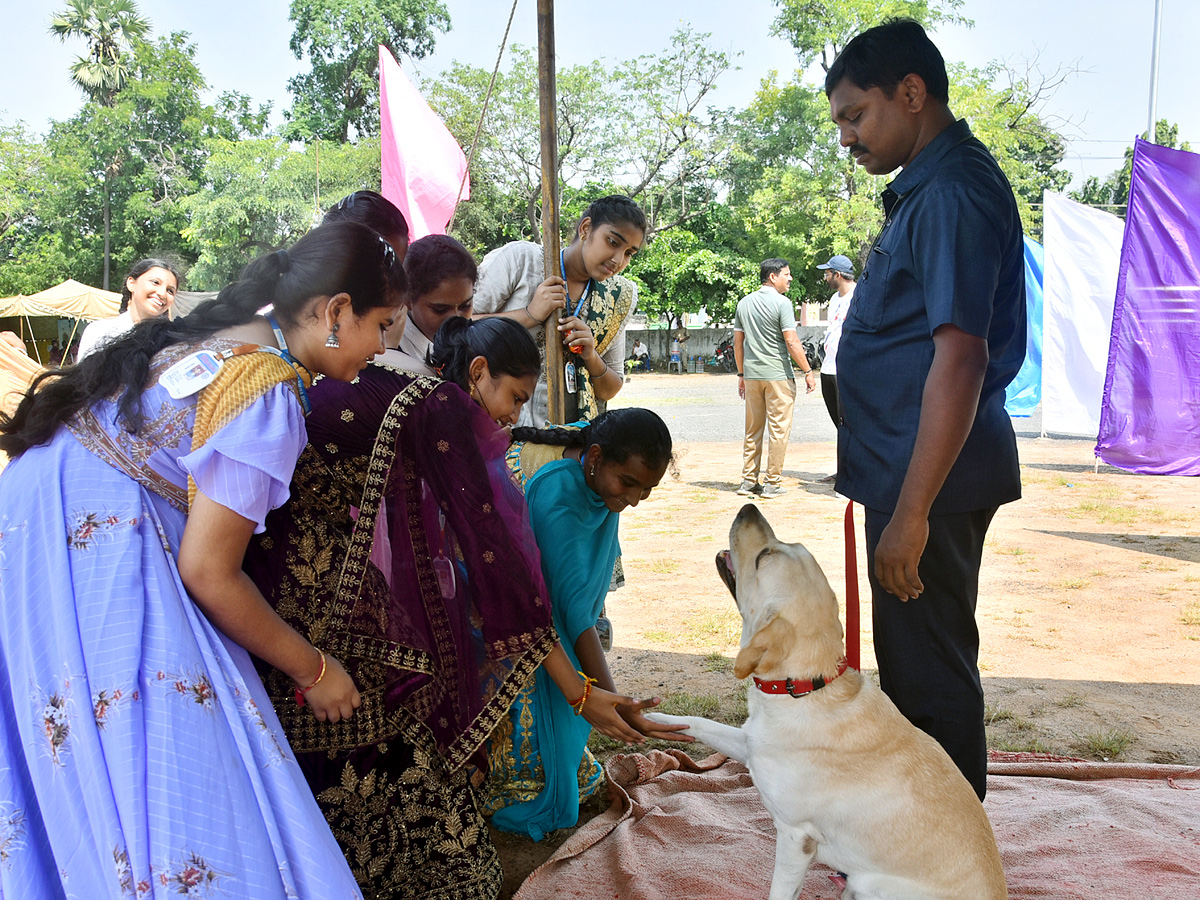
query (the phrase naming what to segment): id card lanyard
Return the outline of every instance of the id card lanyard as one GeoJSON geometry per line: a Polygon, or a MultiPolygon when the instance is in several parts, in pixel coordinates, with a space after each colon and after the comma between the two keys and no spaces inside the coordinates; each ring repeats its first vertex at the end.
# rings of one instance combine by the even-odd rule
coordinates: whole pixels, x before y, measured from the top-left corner
{"type": "Polygon", "coordinates": [[[297,369],[297,376],[296,380],[302,408],[306,417],[311,411],[311,406],[305,385],[299,373],[300,368],[307,370],[289,351],[286,340],[281,329],[273,313],[266,316],[279,345],[278,351],[268,347],[264,349],[270,352],[276,352],[295,369],[297,369]]]}
{"type": "MultiPolygon", "coordinates": [[[[574,394],[578,389],[576,362],[569,358],[564,367],[564,383],[568,392],[574,394]]],[[[572,313],[574,317],[578,318],[591,292],[593,281],[589,276],[581,295],[572,313]]],[[[567,283],[567,276],[565,268],[565,250],[560,250],[560,268],[565,290],[567,283]]],[[[568,302],[570,299],[568,290],[567,294],[568,302]]]]}

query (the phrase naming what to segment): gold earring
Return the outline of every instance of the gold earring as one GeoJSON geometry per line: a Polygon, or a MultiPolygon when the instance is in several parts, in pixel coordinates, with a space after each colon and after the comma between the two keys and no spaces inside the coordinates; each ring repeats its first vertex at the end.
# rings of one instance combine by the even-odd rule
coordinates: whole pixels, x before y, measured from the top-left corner
{"type": "Polygon", "coordinates": [[[589,471],[589,477],[594,477],[595,473],[595,463],[593,463],[589,471]]]}
{"type": "Polygon", "coordinates": [[[469,396],[474,400],[478,400],[477,386],[477,382],[472,381],[469,386],[469,396]]]}

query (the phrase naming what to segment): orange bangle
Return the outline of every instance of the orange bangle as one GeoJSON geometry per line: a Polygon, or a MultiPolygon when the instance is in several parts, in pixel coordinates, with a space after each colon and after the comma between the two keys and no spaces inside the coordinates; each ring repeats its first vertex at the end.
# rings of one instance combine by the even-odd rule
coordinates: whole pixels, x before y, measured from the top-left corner
{"type": "Polygon", "coordinates": [[[297,705],[303,707],[305,704],[304,696],[321,682],[327,670],[327,662],[325,654],[318,648],[313,649],[317,649],[321,659],[321,667],[318,675],[314,681],[305,688],[295,688],[295,698],[297,705]]]}

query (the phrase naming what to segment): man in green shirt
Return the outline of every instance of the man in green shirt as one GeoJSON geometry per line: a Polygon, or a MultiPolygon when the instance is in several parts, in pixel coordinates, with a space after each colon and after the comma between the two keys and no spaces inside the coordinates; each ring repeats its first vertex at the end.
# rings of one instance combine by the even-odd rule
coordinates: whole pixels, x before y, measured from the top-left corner
{"type": "Polygon", "coordinates": [[[763,260],[760,267],[761,289],[738,302],[734,320],[734,352],[738,375],[738,392],[746,403],[742,481],[737,493],[748,496],[759,492],[758,478],[765,430],[768,440],[767,465],[760,496],[767,499],[783,495],[782,470],[791,428],[796,389],[792,361],[804,372],[807,393],[814,392],[816,381],[797,335],[794,311],[786,295],[792,280],[789,264],[779,257],[763,260]]]}

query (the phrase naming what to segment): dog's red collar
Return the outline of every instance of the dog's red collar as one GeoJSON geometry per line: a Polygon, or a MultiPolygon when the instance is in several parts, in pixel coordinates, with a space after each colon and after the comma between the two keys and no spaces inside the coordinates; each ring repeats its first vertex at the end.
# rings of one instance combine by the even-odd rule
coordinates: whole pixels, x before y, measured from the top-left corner
{"type": "Polygon", "coordinates": [[[754,677],[755,686],[763,693],[771,695],[788,695],[797,698],[806,696],[824,687],[837,677],[844,673],[849,667],[847,660],[843,659],[838,664],[837,673],[828,680],[818,677],[811,680],[798,680],[790,678],[784,680],[766,681],[754,677]]]}

